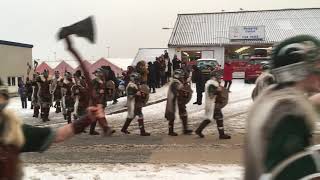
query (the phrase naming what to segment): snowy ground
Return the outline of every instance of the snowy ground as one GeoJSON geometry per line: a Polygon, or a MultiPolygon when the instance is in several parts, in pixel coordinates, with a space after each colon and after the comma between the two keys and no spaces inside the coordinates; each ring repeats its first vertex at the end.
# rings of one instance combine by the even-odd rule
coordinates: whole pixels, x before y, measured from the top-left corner
{"type": "MultiPolygon", "coordinates": [[[[145,118],[145,126],[147,130],[152,133],[152,137],[144,138],[135,135],[139,133],[137,124],[134,120],[128,130],[133,133],[127,137],[119,132],[125,120],[126,116],[126,112],[106,116],[108,121],[117,131],[114,137],[106,139],[99,137],[93,137],[86,134],[82,134],[65,143],[57,145],[53,145],[50,150],[42,154],[38,154],[28,153],[23,157],[25,162],[25,179],[47,179],[57,179],[61,180],[66,179],[133,179],[152,179],[170,180],[179,179],[241,179],[242,169],[240,165],[234,165],[240,163],[242,142],[241,138],[245,132],[245,123],[246,113],[252,102],[250,96],[254,85],[244,84],[242,80],[234,80],[232,86],[228,105],[224,108],[225,124],[226,129],[234,138],[230,141],[217,141],[217,132],[215,123],[207,128],[204,132],[207,138],[200,140],[195,136],[180,136],[176,138],[167,137],[167,122],[164,118],[164,114],[166,102],[162,102],[145,107],[143,111],[145,118]],[[230,157],[222,158],[228,149],[230,157]],[[130,162],[135,164],[118,164],[116,163],[130,162]],[[76,161],[80,158],[81,162],[76,161]]],[[[26,123],[38,126],[49,126],[55,128],[62,126],[66,123],[61,114],[55,114],[52,109],[50,116],[51,121],[43,124],[40,119],[32,118],[33,111],[29,109],[21,109],[19,98],[13,98],[9,107],[16,110],[26,123]]],[[[204,115],[204,105],[193,105],[196,99],[196,93],[194,92],[192,100],[187,106],[190,127],[194,130],[203,119],[204,115]]],[[[126,98],[124,97],[119,99],[119,103],[115,105],[109,103],[106,112],[108,114],[120,109],[125,108],[126,98]]],[[[166,98],[167,86],[157,90],[157,93],[151,94],[149,102],[155,101],[166,98]]],[[[179,119],[175,122],[175,128],[178,133],[181,133],[181,123],[179,119]]]]}
{"type": "Polygon", "coordinates": [[[171,165],[163,164],[153,165],[155,164],[82,164],[70,164],[66,165],[56,164],[47,164],[43,165],[28,165],[25,169],[25,180],[38,180],[42,179],[51,180],[62,180],[66,179],[85,180],[104,180],[108,179],[117,180],[198,180],[215,179],[220,180],[227,179],[232,180],[241,179],[242,175],[242,168],[237,165],[225,165],[209,164],[205,165],[201,164],[196,165],[184,164],[171,165]],[[49,168],[51,172],[47,172],[49,168]]]}

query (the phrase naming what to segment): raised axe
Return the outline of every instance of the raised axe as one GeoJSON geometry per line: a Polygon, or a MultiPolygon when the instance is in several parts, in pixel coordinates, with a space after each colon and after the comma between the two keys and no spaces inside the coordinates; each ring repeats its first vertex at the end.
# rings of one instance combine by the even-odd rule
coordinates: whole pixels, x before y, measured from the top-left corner
{"type": "MultiPolygon", "coordinates": [[[[83,72],[88,86],[88,90],[90,97],[90,105],[92,106],[96,106],[97,104],[97,96],[95,91],[94,90],[90,76],[89,72],[77,50],[73,47],[73,44],[70,37],[72,35],[76,35],[80,37],[83,37],[93,43],[95,42],[94,21],[93,17],[91,15],[90,17],[69,26],[68,26],[61,28],[58,34],[58,40],[64,39],[67,45],[67,49],[76,59],[80,65],[81,68],[83,72]]],[[[114,133],[114,129],[113,131],[108,125],[106,118],[97,119],[97,120],[103,130],[105,136],[109,136],[114,133]]]]}

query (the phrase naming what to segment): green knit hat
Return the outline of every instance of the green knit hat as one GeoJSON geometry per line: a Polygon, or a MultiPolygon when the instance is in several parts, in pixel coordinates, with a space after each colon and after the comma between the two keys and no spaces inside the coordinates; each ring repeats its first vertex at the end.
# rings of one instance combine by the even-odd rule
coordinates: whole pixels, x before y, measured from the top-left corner
{"type": "Polygon", "coordinates": [[[292,37],[285,40],[275,46],[272,52],[272,65],[271,63],[272,73],[275,75],[277,82],[287,82],[298,81],[303,79],[312,73],[316,73],[320,74],[320,70],[315,65],[320,61],[319,57],[320,41],[315,37],[308,35],[297,35],[299,36],[292,37]]]}

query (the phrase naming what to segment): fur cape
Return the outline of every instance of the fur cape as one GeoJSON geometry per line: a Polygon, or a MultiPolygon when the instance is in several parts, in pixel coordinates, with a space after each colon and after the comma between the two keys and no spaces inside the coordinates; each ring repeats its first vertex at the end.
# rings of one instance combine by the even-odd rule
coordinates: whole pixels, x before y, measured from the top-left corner
{"type": "Polygon", "coordinates": [[[209,95],[209,86],[212,85],[216,87],[219,87],[219,83],[217,81],[210,79],[212,80],[208,80],[205,85],[205,119],[211,120],[211,121],[213,120],[214,110],[216,98],[216,96],[213,96],[213,97],[209,95]]]}
{"type": "Polygon", "coordinates": [[[169,86],[167,96],[167,101],[166,105],[165,116],[167,119],[173,115],[174,117],[176,112],[177,106],[177,98],[176,94],[174,94],[172,90],[173,90],[173,86],[174,84],[178,84],[178,85],[177,89],[181,89],[183,86],[183,84],[177,79],[172,79],[172,80],[169,86]]]}
{"type": "Polygon", "coordinates": [[[132,119],[135,117],[134,108],[135,110],[135,95],[128,95],[128,92],[129,88],[136,89],[138,89],[138,87],[135,83],[131,82],[128,83],[130,84],[128,84],[126,89],[127,95],[127,103],[128,111],[127,118],[132,119]]]}
{"type": "Polygon", "coordinates": [[[2,143],[6,145],[13,145],[20,148],[24,145],[25,141],[24,136],[22,130],[22,123],[20,119],[13,111],[8,109],[4,109],[1,113],[0,116],[1,120],[4,125],[4,129],[2,133],[1,131],[0,143],[2,143]]]}
{"type": "Polygon", "coordinates": [[[317,119],[317,114],[314,108],[307,98],[304,93],[292,87],[288,87],[281,89],[273,90],[278,85],[271,85],[258,96],[251,108],[248,115],[247,124],[247,134],[245,140],[245,180],[258,179],[264,173],[266,173],[266,168],[264,162],[266,155],[266,150],[271,140],[269,137],[272,131],[284,116],[288,115],[299,116],[304,118],[303,122],[308,128],[312,132],[314,128],[314,123],[317,119]],[[285,110],[278,112],[283,106],[287,106],[285,110]]]}
{"type": "Polygon", "coordinates": [[[253,100],[260,94],[261,94],[262,90],[263,90],[267,87],[275,82],[275,78],[272,74],[267,71],[263,73],[257,78],[256,83],[256,85],[252,93],[252,96],[251,96],[253,100]]]}

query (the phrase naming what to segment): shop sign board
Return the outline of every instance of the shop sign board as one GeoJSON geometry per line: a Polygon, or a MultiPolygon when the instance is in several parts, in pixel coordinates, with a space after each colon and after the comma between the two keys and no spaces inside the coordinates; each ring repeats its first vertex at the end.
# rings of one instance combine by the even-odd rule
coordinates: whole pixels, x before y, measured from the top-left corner
{"type": "Polygon", "coordinates": [[[264,40],[265,38],[265,26],[231,26],[229,30],[229,39],[232,40],[264,40]]]}

